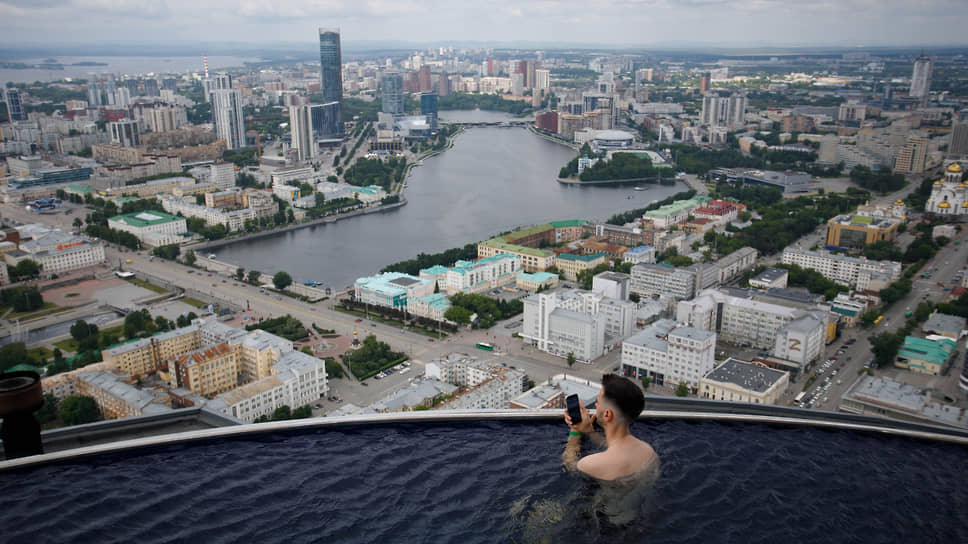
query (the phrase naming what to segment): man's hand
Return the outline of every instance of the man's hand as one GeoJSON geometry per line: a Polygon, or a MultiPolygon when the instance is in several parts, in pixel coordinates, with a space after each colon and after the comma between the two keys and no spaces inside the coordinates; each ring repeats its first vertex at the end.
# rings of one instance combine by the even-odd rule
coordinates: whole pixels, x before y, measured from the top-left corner
{"type": "Polygon", "coordinates": [[[582,421],[574,425],[566,408],[564,415],[564,419],[566,423],[572,431],[580,432],[584,434],[589,434],[594,432],[593,425],[596,415],[590,414],[584,405],[580,404],[579,405],[582,421]]]}

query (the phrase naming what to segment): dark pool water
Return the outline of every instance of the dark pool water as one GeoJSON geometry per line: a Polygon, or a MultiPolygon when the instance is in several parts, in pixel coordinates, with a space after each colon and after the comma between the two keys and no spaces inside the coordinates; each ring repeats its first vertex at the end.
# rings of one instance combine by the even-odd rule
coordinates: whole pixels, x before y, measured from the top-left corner
{"type": "Polygon", "coordinates": [[[171,446],[105,456],[0,474],[0,542],[457,542],[463,544],[503,542],[859,542],[968,542],[968,450],[954,445],[839,431],[673,421],[635,424],[634,433],[652,444],[662,459],[661,475],[637,522],[625,528],[599,524],[583,505],[590,492],[586,482],[562,470],[559,457],[568,433],[563,425],[523,423],[405,424],[300,431],[171,446]]]}

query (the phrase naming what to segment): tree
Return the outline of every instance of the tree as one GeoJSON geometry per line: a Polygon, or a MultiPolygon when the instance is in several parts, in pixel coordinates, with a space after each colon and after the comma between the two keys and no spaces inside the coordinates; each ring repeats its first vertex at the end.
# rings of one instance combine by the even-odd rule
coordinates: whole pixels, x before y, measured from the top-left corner
{"type": "Polygon", "coordinates": [[[75,229],[80,229],[80,228],[83,224],[83,220],[79,217],[75,217],[72,224],[75,229]]]}
{"type": "Polygon", "coordinates": [[[575,364],[576,360],[576,359],[573,352],[569,352],[567,356],[567,363],[569,367],[571,367],[575,364]]]}
{"type": "Polygon", "coordinates": [[[235,278],[239,281],[244,281],[245,276],[245,272],[244,268],[240,267],[236,270],[235,274],[235,278]]]}
{"type": "Polygon", "coordinates": [[[452,321],[460,325],[466,325],[470,323],[470,318],[474,313],[470,310],[461,306],[453,306],[447,310],[444,315],[445,319],[452,321]]]}
{"type": "Polygon", "coordinates": [[[247,275],[247,281],[252,284],[257,284],[261,277],[261,272],[254,270],[250,270],[247,275]]]}
{"type": "Polygon", "coordinates": [[[629,300],[632,302],[636,303],[640,302],[640,295],[637,293],[629,293],[629,300]]]}
{"type": "Polygon", "coordinates": [[[53,421],[57,418],[59,405],[58,399],[52,393],[45,393],[43,396],[44,400],[44,404],[35,414],[37,421],[42,425],[53,421]]]}
{"type": "Polygon", "coordinates": [[[64,399],[61,403],[59,412],[60,418],[65,425],[68,426],[93,422],[99,419],[100,415],[98,408],[93,398],[86,396],[72,395],[64,399]]]}
{"type": "Polygon", "coordinates": [[[641,380],[643,390],[647,390],[651,384],[651,380],[648,376],[644,376],[641,380]]]}
{"type": "Polygon", "coordinates": [[[165,245],[154,248],[152,252],[155,255],[167,260],[175,260],[180,253],[180,248],[178,244],[168,244],[170,245],[165,245]]]}
{"type": "Polygon", "coordinates": [[[689,394],[689,388],[687,383],[681,380],[675,389],[675,395],[679,397],[687,397],[689,394]]]}
{"type": "Polygon", "coordinates": [[[273,277],[273,283],[277,290],[283,290],[287,287],[292,284],[292,278],[287,272],[283,271],[278,271],[273,277]]]}
{"type": "Polygon", "coordinates": [[[186,253],[184,261],[187,266],[192,266],[196,263],[197,259],[196,255],[194,250],[190,250],[186,253]]]}
{"type": "Polygon", "coordinates": [[[83,320],[77,320],[70,328],[70,333],[73,339],[79,342],[81,342],[88,338],[91,334],[91,326],[83,320]]]}
{"type": "Polygon", "coordinates": [[[21,279],[27,279],[35,277],[39,275],[41,270],[41,265],[35,261],[30,259],[24,259],[8,270],[11,280],[15,282],[21,279]]]}
{"type": "Polygon", "coordinates": [[[176,323],[177,327],[185,327],[191,324],[192,321],[198,317],[194,312],[190,312],[186,315],[179,315],[176,319],[176,323]]]}

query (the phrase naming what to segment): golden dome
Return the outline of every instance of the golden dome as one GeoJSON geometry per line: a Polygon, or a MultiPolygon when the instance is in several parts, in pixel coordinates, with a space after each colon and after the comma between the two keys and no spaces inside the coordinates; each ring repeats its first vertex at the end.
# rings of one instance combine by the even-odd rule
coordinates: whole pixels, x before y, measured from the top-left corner
{"type": "Polygon", "coordinates": [[[962,167],[957,163],[953,163],[947,168],[947,172],[952,173],[961,173],[962,171],[962,167]]]}
{"type": "Polygon", "coordinates": [[[941,209],[948,209],[952,206],[946,201],[945,201],[938,203],[938,208],[941,209]]]}
{"type": "Polygon", "coordinates": [[[933,184],[936,186],[940,185],[942,184],[942,180],[938,180],[933,184]]]}
{"type": "Polygon", "coordinates": [[[961,207],[964,208],[968,208],[968,200],[967,200],[963,202],[961,207]]]}

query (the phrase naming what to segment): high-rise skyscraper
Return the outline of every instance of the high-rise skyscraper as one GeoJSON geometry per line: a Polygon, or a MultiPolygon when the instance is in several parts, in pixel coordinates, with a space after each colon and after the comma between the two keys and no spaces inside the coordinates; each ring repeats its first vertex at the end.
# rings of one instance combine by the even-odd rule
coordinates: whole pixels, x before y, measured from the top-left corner
{"type": "Polygon", "coordinates": [[[140,145],[140,134],[138,121],[132,120],[121,120],[108,123],[108,128],[113,142],[126,147],[136,147],[140,145]]]}
{"type": "Polygon", "coordinates": [[[297,153],[297,160],[302,161],[314,160],[316,154],[316,146],[313,132],[312,123],[311,106],[307,105],[298,105],[289,107],[289,119],[291,131],[291,143],[292,147],[297,153]]]}
{"type": "Polygon", "coordinates": [[[233,87],[232,83],[232,79],[230,75],[222,73],[203,78],[202,83],[205,100],[211,102],[210,96],[213,91],[218,90],[230,89],[233,87]]]}
{"type": "Polygon", "coordinates": [[[699,93],[702,95],[706,94],[710,90],[711,84],[711,76],[710,72],[700,72],[699,87],[699,93]]]}
{"type": "Polygon", "coordinates": [[[343,124],[342,74],[340,34],[338,29],[329,29],[319,28],[320,57],[321,63],[321,91],[324,104],[338,102],[337,117],[337,127],[338,137],[342,137],[344,133],[343,124]]]}
{"type": "Polygon", "coordinates": [[[909,95],[913,97],[921,98],[923,103],[927,99],[930,89],[930,82],[933,70],[933,58],[922,55],[915,60],[913,70],[909,95]]]}
{"type": "Polygon", "coordinates": [[[155,78],[147,78],[143,80],[144,91],[145,89],[144,96],[155,97],[160,96],[160,92],[158,82],[155,78]]]}
{"type": "Polygon", "coordinates": [[[140,96],[139,84],[137,79],[127,79],[123,81],[123,85],[127,88],[129,92],[131,97],[135,97],[140,96]]]}
{"type": "Polygon", "coordinates": [[[428,65],[424,65],[419,69],[418,76],[418,83],[420,92],[424,92],[432,90],[431,71],[431,67],[428,65]]]}
{"type": "Polygon", "coordinates": [[[245,147],[245,130],[242,105],[240,92],[236,89],[220,89],[212,91],[211,95],[212,107],[212,114],[217,138],[225,140],[227,149],[237,149],[245,147]]]}
{"type": "Polygon", "coordinates": [[[116,101],[115,90],[116,92],[115,84],[113,79],[106,79],[103,83],[106,101],[107,105],[115,105],[116,101]]]}
{"type": "Polygon", "coordinates": [[[968,121],[955,121],[952,125],[952,129],[950,142],[948,152],[948,157],[968,157],[968,121]]]}
{"type": "Polygon", "coordinates": [[[7,88],[5,92],[5,98],[9,121],[25,121],[29,119],[23,106],[22,99],[19,89],[13,88],[7,88]]]}
{"type": "Polygon", "coordinates": [[[724,126],[731,131],[741,129],[745,123],[745,111],[748,100],[744,94],[738,93],[728,97],[721,97],[712,92],[704,96],[701,117],[701,124],[712,126],[724,126]]]}
{"type": "Polygon", "coordinates": [[[438,77],[437,88],[437,92],[438,96],[445,97],[450,95],[450,83],[448,74],[442,69],[438,77]]]}
{"type": "Polygon", "coordinates": [[[380,111],[396,115],[404,113],[403,84],[402,75],[396,71],[388,71],[384,73],[382,80],[382,107],[380,111]]]}
{"type": "Polygon", "coordinates": [[[175,78],[167,77],[162,80],[162,89],[166,90],[177,91],[177,79],[175,78]]]}
{"type": "Polygon", "coordinates": [[[127,87],[120,87],[115,90],[115,99],[114,101],[117,106],[126,107],[131,105],[131,93],[127,87]]]}
{"type": "Polygon", "coordinates": [[[341,140],[343,135],[343,126],[341,119],[340,102],[332,102],[327,104],[311,105],[311,119],[312,129],[317,143],[328,140],[341,140]]]}
{"type": "Polygon", "coordinates": [[[101,94],[98,83],[97,78],[93,78],[88,84],[88,102],[91,107],[96,107],[101,105],[101,94]]]}
{"type": "Polygon", "coordinates": [[[425,92],[420,95],[421,109],[421,115],[425,116],[428,124],[432,130],[436,130],[438,125],[438,96],[432,92],[425,92]]]}

